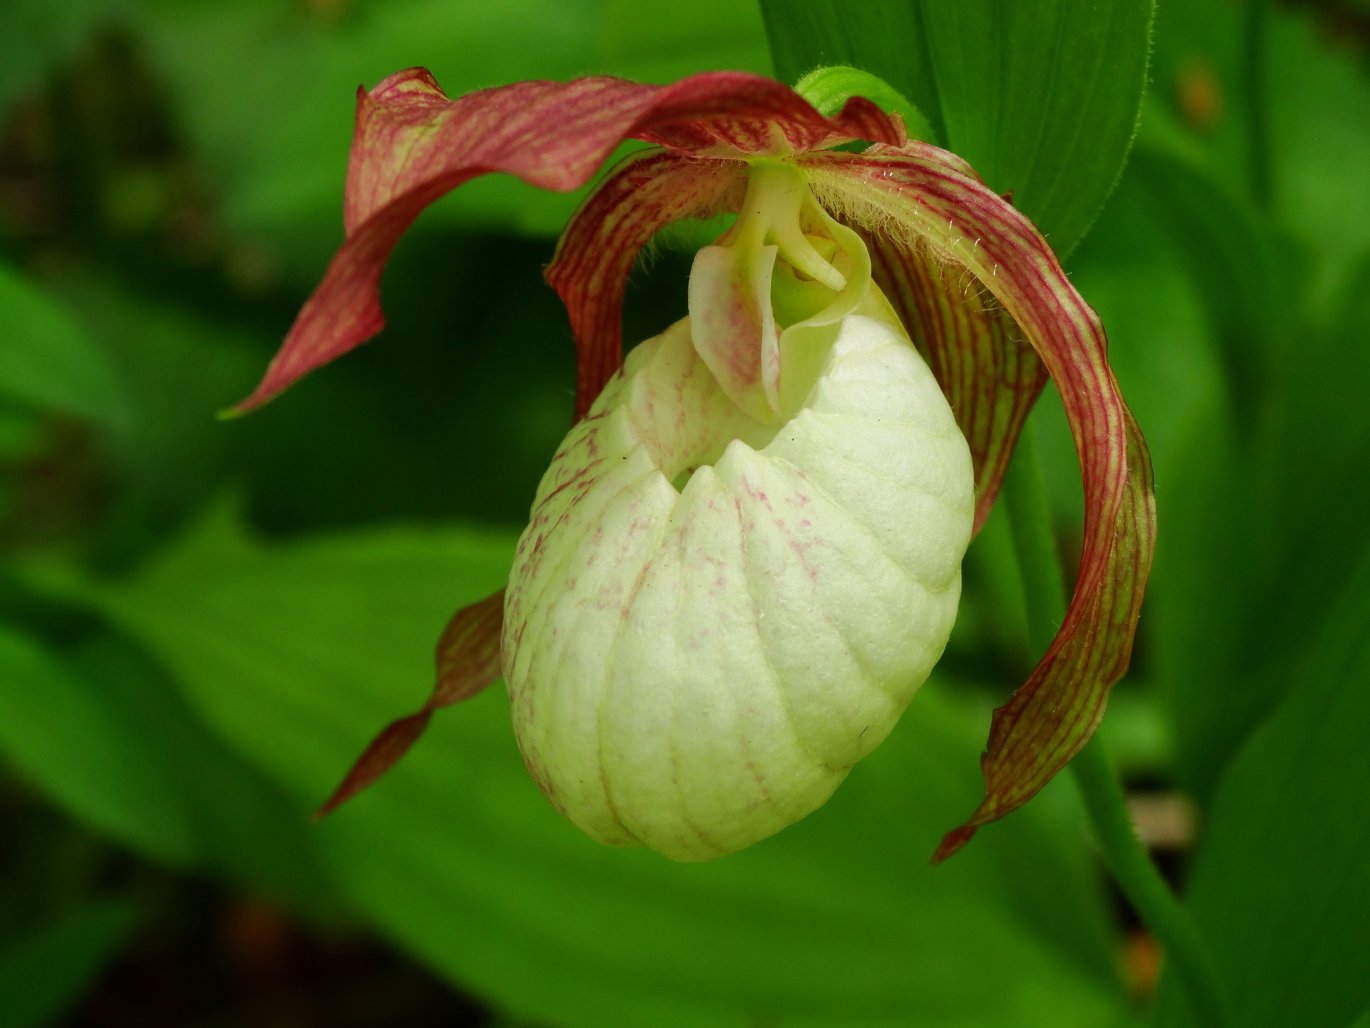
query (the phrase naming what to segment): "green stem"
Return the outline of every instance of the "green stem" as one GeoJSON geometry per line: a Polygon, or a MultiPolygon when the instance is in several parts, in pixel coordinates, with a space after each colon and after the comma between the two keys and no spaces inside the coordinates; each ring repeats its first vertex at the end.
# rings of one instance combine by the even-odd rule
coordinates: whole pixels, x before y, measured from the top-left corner
{"type": "MultiPolygon", "coordinates": [[[[1230,1024],[1210,954],[1191,916],[1166,883],[1138,837],[1127,809],[1124,793],[1102,741],[1097,735],[1074,759],[1070,766],[1104,863],[1135,910],[1163,948],[1201,1023],[1216,1028],[1230,1024]]],[[[1031,641],[1039,653],[1047,647],[1064,617],[1065,591],[1033,427],[1030,423],[1023,432],[1004,482],[1003,497],[1010,519],[1014,548],[1022,574],[1031,641]]]]}

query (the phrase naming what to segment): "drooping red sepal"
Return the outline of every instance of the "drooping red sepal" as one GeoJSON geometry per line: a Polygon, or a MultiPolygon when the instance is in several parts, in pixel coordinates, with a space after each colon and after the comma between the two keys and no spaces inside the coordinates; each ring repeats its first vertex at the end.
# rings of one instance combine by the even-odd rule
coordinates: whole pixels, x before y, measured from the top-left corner
{"type": "MultiPolygon", "coordinates": [[[[832,153],[807,157],[813,188],[824,204],[869,232],[884,233],[899,251],[945,266],[940,280],[946,303],[982,303],[957,277],[966,273],[991,295],[1036,352],[1059,389],[1080,459],[1084,490],[1083,546],[1075,589],[1060,630],[1030,678],[995,715],[982,765],[986,780],[986,798],[965,825],[948,834],[934,859],[944,859],[969,840],[975,828],[1005,815],[1035,795],[1089,740],[1101,716],[1110,686],[1126,671],[1154,547],[1155,513],[1149,457],[1106,360],[1106,339],[1097,317],[1070,284],[1049,246],[1027,219],[981,183],[960,159],[924,143],[897,148],[874,147],[863,154],[832,153]]],[[[981,332],[949,336],[950,344],[965,347],[973,365],[981,332]]],[[[1020,416],[991,418],[997,429],[1016,431],[1020,416]]],[[[1015,390],[999,391],[998,404],[1016,404],[1015,390]]]]}
{"type": "Polygon", "coordinates": [[[402,757],[425,730],[434,712],[441,708],[470,698],[498,680],[501,672],[500,642],[503,620],[504,589],[458,611],[443,632],[436,649],[436,677],[433,692],[419,711],[390,723],[374,738],[335,790],[316,812],[315,818],[323,817],[382,777],[402,757]]]}
{"type": "Polygon", "coordinates": [[[537,187],[566,192],[585,184],[622,140],[633,138],[656,143],[682,155],[728,158],[799,152],[857,139],[897,144],[905,139],[902,123],[862,98],[853,98],[834,118],[824,118],[789,88],[760,76],[729,72],[699,74],[666,86],[644,85],[607,77],[583,78],[568,83],[524,82],[449,99],[426,70],[412,69],[388,78],[369,93],[360,91],[345,208],[346,238],[256,390],[235,409],[241,413],[265,402],[309,372],[369,339],[384,326],[379,297],[380,272],[399,238],[425,207],[478,174],[508,172],[537,187]]]}

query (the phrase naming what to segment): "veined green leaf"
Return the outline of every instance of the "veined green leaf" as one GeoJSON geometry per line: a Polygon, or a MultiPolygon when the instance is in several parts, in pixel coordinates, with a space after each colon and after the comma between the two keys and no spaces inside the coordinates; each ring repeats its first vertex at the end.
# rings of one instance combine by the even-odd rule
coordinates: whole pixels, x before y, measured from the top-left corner
{"type": "MultiPolygon", "coordinates": [[[[1126,1006],[1113,980],[1108,938],[1083,852],[1071,843],[1069,791],[1054,791],[949,867],[929,869],[923,859],[942,829],[973,800],[975,783],[949,770],[973,757],[983,725],[932,694],[919,698],[899,732],[860,768],[828,807],[804,823],[736,857],[706,865],[677,865],[644,851],[615,850],[594,844],[546,805],[518,759],[504,698],[494,689],[437,716],[429,732],[388,777],[316,828],[336,877],[367,916],[438,969],[513,1014],[559,1025],[723,1026],[770,1018],[791,1025],[1079,1025],[1128,1022],[1126,1006]],[[966,990],[964,981],[993,978],[996,988],[966,990]]],[[[203,531],[172,548],[156,567],[101,594],[99,605],[171,668],[193,704],[226,739],[293,791],[303,814],[320,802],[381,723],[420,704],[429,687],[432,649],[451,610],[501,585],[514,538],[460,530],[394,529],[245,552],[225,545],[223,531],[203,531]]]]}
{"type": "MultiPolygon", "coordinates": [[[[1362,545],[1357,571],[1323,627],[1312,640],[1288,697],[1229,767],[1215,795],[1186,898],[1210,945],[1233,1007],[1233,1023],[1246,1028],[1272,1028],[1294,1024],[1311,1028],[1342,1028],[1370,1004],[1370,979],[1365,976],[1365,921],[1370,908],[1370,820],[1365,817],[1365,796],[1370,777],[1370,753],[1363,734],[1370,717],[1370,635],[1370,550],[1362,545]]],[[[1172,981],[1165,981],[1161,994],[1156,1024],[1170,1026],[1194,1023],[1172,981]]]]}
{"type": "Polygon", "coordinates": [[[936,141],[966,159],[995,191],[1012,193],[1015,204],[1038,225],[1059,255],[1066,255],[1086,232],[1115,184],[1134,134],[1145,79],[1153,1],[1137,0],[1101,4],[1086,0],[1053,0],[1047,3],[1009,4],[993,0],[932,4],[884,0],[854,5],[835,0],[761,0],[777,75],[792,82],[817,65],[850,64],[880,76],[918,105],[939,137],[936,141]]]}
{"type": "Polygon", "coordinates": [[[936,135],[927,119],[914,103],[883,80],[867,71],[847,66],[824,66],[804,75],[795,85],[795,90],[824,115],[830,117],[836,115],[851,96],[862,96],[874,102],[884,111],[901,115],[910,138],[925,141],[933,141],[936,135]]]}

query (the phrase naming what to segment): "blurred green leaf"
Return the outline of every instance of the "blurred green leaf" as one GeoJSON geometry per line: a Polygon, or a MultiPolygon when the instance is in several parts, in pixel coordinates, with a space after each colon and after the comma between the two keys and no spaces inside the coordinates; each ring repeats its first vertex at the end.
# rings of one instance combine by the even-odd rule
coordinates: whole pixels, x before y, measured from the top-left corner
{"type": "Polygon", "coordinates": [[[112,639],[101,639],[86,645],[61,664],[9,630],[0,633],[0,755],[57,804],[98,831],[156,861],[179,868],[215,871],[305,910],[324,912],[336,906],[336,898],[316,852],[306,812],[203,727],[165,676],[112,639]]]}
{"type": "MultiPolygon", "coordinates": [[[[1362,541],[1355,575],[1311,643],[1287,699],[1230,766],[1215,797],[1186,897],[1211,946],[1233,1008],[1233,1023],[1248,1028],[1296,1025],[1309,1028],[1342,1028],[1370,1004],[1370,979],[1365,974],[1365,917],[1370,908],[1370,819],[1365,818],[1365,793],[1370,780],[1370,749],[1365,744],[1365,725],[1370,722],[1370,634],[1370,550],[1362,541]]],[[[1155,1023],[1168,1026],[1192,1023],[1173,981],[1164,982],[1155,1023]]]]}
{"type": "MultiPolygon", "coordinates": [[[[1155,450],[1162,521],[1177,527],[1160,535],[1152,608],[1159,627],[1158,659],[1176,727],[1180,775],[1187,787],[1206,798],[1231,756],[1291,687],[1290,668],[1322,621],[1353,565],[1346,560],[1344,543],[1363,534],[1358,513],[1370,500],[1370,484],[1345,470],[1370,462],[1370,413],[1359,397],[1370,374],[1370,351],[1352,342],[1370,332],[1370,311],[1344,304],[1323,324],[1314,319],[1297,256],[1209,171],[1148,145],[1140,147],[1132,169],[1141,188],[1135,204],[1168,232],[1173,258],[1188,271],[1204,309],[1208,339],[1187,350],[1167,350],[1152,366],[1172,383],[1173,394],[1206,396],[1187,444],[1166,455],[1155,450]],[[1200,377],[1194,361],[1207,350],[1222,363],[1200,377]],[[1214,583],[1220,581],[1226,602],[1213,604],[1214,583]]],[[[1144,409],[1138,410],[1149,430],[1179,401],[1166,396],[1154,412],[1144,409]]],[[[1362,295],[1370,276],[1369,261],[1359,280],[1353,273],[1348,295],[1362,295]]],[[[1114,348],[1121,375],[1128,367],[1128,352],[1114,348]]],[[[1138,276],[1152,295],[1157,278],[1138,276]]]]}
{"type": "Polygon", "coordinates": [[[1370,133],[1362,130],[1370,107],[1370,77],[1366,73],[1365,50],[1356,51],[1349,40],[1338,41],[1329,26],[1317,24],[1306,12],[1289,11],[1271,2],[1268,68],[1273,180],[1276,204],[1283,223],[1313,259],[1312,275],[1319,295],[1326,296],[1344,285],[1354,265],[1370,251],[1370,191],[1365,188],[1365,169],[1370,167],[1370,133]]]}
{"type": "Polygon", "coordinates": [[[101,24],[110,21],[123,5],[119,0],[66,0],[58,5],[43,0],[7,0],[0,7],[0,117],[8,111],[12,103],[26,92],[42,86],[45,79],[64,63],[73,57],[101,24]]]}
{"type": "MultiPolygon", "coordinates": [[[[662,4],[647,0],[598,0],[598,13],[586,18],[595,36],[593,52],[579,57],[563,52],[556,57],[559,62],[578,61],[576,69],[567,74],[582,74],[589,70],[653,82],[665,82],[707,70],[739,70],[767,74],[769,63],[761,14],[756,5],[728,0],[696,0],[689,4],[662,4]]],[[[550,72],[533,72],[531,77],[549,77],[550,72]]]]}
{"type": "Polygon", "coordinates": [[[1023,582],[1015,561],[1007,515],[996,505],[967,554],[962,568],[963,591],[946,658],[983,662],[988,655],[996,655],[1005,667],[1030,668],[1036,655],[1029,641],[1023,582]]]}
{"type": "Polygon", "coordinates": [[[1251,5],[1208,2],[1158,5],[1155,21],[1151,87],[1144,119],[1144,132],[1154,128],[1154,108],[1170,116],[1176,129],[1195,146],[1247,201],[1251,199],[1248,161],[1252,111],[1243,90],[1244,63],[1242,19],[1247,16],[1251,5]]]}
{"type": "MultiPolygon", "coordinates": [[[[0,627],[0,755],[22,773],[27,780],[80,820],[155,860],[181,868],[214,870],[308,911],[323,912],[336,906],[334,892],[316,851],[306,812],[207,730],[163,672],[123,642],[104,633],[70,647],[60,660],[13,630],[0,627]]],[[[29,569],[23,576],[29,585],[58,598],[88,600],[89,583],[64,573],[29,569]]],[[[226,529],[233,522],[226,508],[211,522],[224,552],[235,552],[234,538],[226,529]]]]}
{"type": "Polygon", "coordinates": [[[1250,425],[1261,393],[1268,388],[1276,351],[1283,347],[1296,316],[1300,282],[1271,227],[1228,181],[1222,179],[1178,141],[1159,130],[1150,130],[1160,119],[1149,120],[1133,156],[1133,169],[1144,202],[1170,242],[1170,255],[1183,265],[1204,307],[1210,331],[1222,350],[1224,381],[1216,384],[1231,412],[1250,425]]]}
{"type": "Polygon", "coordinates": [[[373,708],[393,715],[413,698],[419,706],[431,687],[432,657],[438,636],[454,610],[503,586],[512,559],[514,535],[489,528],[443,532],[430,528],[395,528],[355,536],[318,536],[290,546],[264,547],[245,535],[231,506],[219,504],[206,513],[175,545],[143,566],[132,583],[89,587],[95,604],[151,647],[182,680],[192,705],[252,760],[295,789],[301,763],[325,771],[303,794],[308,802],[321,800],[355,752],[333,750],[336,735],[355,736],[361,745],[379,725],[355,704],[369,698],[373,708]],[[260,721],[262,710],[282,704],[291,715],[272,724],[260,721]],[[205,692],[195,687],[226,675],[239,684],[205,692]],[[343,703],[337,690],[344,685],[361,693],[343,703]],[[215,625],[221,608],[229,619],[215,625]],[[241,646],[245,638],[260,645],[241,646]]]}
{"type": "MultiPolygon", "coordinates": [[[[920,697],[905,726],[858,770],[823,812],[748,852],[710,865],[674,865],[650,853],[599,847],[554,813],[525,773],[514,745],[504,697],[493,690],[438,718],[428,735],[388,778],[318,827],[334,873],[360,909],[413,951],[511,1013],[560,1025],[734,1025],[772,1017],[794,1025],[1097,1025],[1129,1022],[1109,953],[1109,936],[1069,791],[1053,792],[946,868],[925,863],[940,833],[976,795],[974,776],[959,774],[979,748],[982,724],[935,695],[920,697]],[[993,981],[994,988],[966,988],[970,981],[993,981]]],[[[102,593],[100,606],[162,659],[216,730],[310,805],[320,801],[380,724],[420,704],[427,691],[433,643],[451,610],[502,584],[513,538],[468,530],[393,529],[244,552],[213,530],[198,531],[137,578],[102,593]]]]}
{"type": "Polygon", "coordinates": [[[104,703],[63,666],[19,634],[0,625],[0,750],[11,763],[84,819],[164,861],[187,864],[195,851],[193,834],[181,795],[179,777],[162,778],[170,768],[147,757],[159,740],[148,741],[146,728],[132,711],[104,703]]]}
{"type": "Polygon", "coordinates": [[[145,797],[147,802],[177,806],[194,835],[194,855],[187,868],[214,872],[300,911],[327,916],[339,907],[339,896],[318,850],[312,824],[294,799],[207,728],[162,670],[118,639],[102,636],[73,654],[73,664],[91,684],[111,720],[142,744],[142,758],[156,776],[159,790],[145,797]]]}
{"type": "Polygon", "coordinates": [[[90,904],[47,925],[34,934],[0,949],[0,1019],[7,1028],[38,1028],[49,1023],[74,1001],[116,952],[137,922],[137,909],[128,900],[116,899],[90,904]]]}
{"type": "Polygon", "coordinates": [[[1258,592],[1251,596],[1242,641],[1264,639],[1264,653],[1247,655],[1257,676],[1275,672],[1277,683],[1249,682],[1267,695],[1280,696],[1291,688],[1287,676],[1292,657],[1301,653],[1303,641],[1317,636],[1355,569],[1354,550],[1366,537],[1363,512],[1370,503],[1370,481],[1356,470],[1370,465],[1370,406],[1364,402],[1365,383],[1370,381],[1370,304],[1364,300],[1370,285],[1370,256],[1348,276],[1346,295],[1355,299],[1338,307],[1328,321],[1320,323],[1307,314],[1296,335],[1289,339],[1277,386],[1267,398],[1267,417],[1248,466],[1255,485],[1249,502],[1261,529],[1254,542],[1265,577],[1258,592]]]}
{"type": "Polygon", "coordinates": [[[442,724],[406,777],[338,823],[337,865],[374,921],[443,971],[527,1018],[569,1025],[732,1025],[760,1019],[795,1025],[1093,1025],[1126,1022],[1124,1003],[1109,981],[1106,946],[1085,869],[1040,832],[1042,821],[1006,834],[1000,844],[941,874],[924,863],[931,835],[955,814],[943,796],[972,799],[945,771],[975,747],[967,723],[931,697],[919,703],[916,726],[876,754],[821,814],[744,854],[707,866],[672,866],[651,853],[599,849],[553,813],[519,772],[501,696],[442,724]],[[435,924],[429,912],[435,902],[461,916],[435,924]],[[994,981],[993,992],[969,993],[964,982],[994,981]],[[459,779],[477,787],[453,790],[454,760],[459,779]]]}
{"type": "Polygon", "coordinates": [[[0,396],[38,408],[51,408],[106,423],[121,421],[126,413],[126,403],[117,378],[107,358],[56,301],[46,295],[36,284],[0,263],[0,311],[4,312],[4,343],[0,347],[0,396]]]}
{"type": "Polygon", "coordinates": [[[1342,286],[1353,262],[1370,247],[1370,192],[1363,187],[1363,169],[1370,164],[1370,136],[1358,129],[1370,104],[1370,84],[1352,32],[1344,32],[1312,11],[1262,0],[1259,5],[1210,2],[1160,5],[1157,23],[1152,100],[1170,115],[1219,179],[1249,202],[1253,194],[1253,160],[1266,165],[1261,173],[1273,182],[1271,213],[1283,231],[1299,243],[1318,296],[1325,298],[1342,286]],[[1264,19],[1264,44],[1253,53],[1247,46],[1247,21],[1254,13],[1264,19]],[[1253,76],[1259,76],[1266,103],[1261,106],[1249,87],[1253,76]],[[1253,155],[1253,136],[1266,136],[1269,153],[1253,155]]]}
{"type": "Polygon", "coordinates": [[[1059,255],[1066,255],[1085,234],[1115,184],[1133,138],[1144,85],[1154,2],[1141,0],[1100,4],[1087,0],[1055,0],[1051,3],[1006,4],[996,0],[966,0],[953,4],[914,4],[899,0],[880,0],[855,6],[835,0],[761,0],[776,68],[782,78],[793,81],[818,64],[851,64],[881,76],[920,107],[946,147],[968,160],[993,189],[1013,194],[1014,203],[1038,225],[1059,255]]]}

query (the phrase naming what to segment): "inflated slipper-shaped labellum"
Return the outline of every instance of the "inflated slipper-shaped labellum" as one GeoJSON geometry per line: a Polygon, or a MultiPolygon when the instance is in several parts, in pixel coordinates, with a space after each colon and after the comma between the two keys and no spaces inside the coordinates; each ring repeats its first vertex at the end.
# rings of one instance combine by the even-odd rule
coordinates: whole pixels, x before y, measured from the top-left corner
{"type": "Polygon", "coordinates": [[[887,735],[944,649],[959,598],[961,556],[992,505],[1022,423],[1048,375],[1057,383],[1080,457],[1086,509],[1080,572],[1066,617],[1047,654],[991,722],[982,805],[942,842],[939,859],[1035,794],[1087,742],[1128,659],[1153,547],[1154,515],[1147,451],[1107,365],[1104,332],[1037,231],[953,154],[907,138],[902,121],[857,96],[828,118],[787,87],[753,75],[711,72],[660,87],[607,78],[522,83],[448,99],[426,71],[414,68],[361,93],[347,190],[346,239],[258,388],[239,409],[253,407],[380,331],[379,276],[394,244],[424,206],[479,173],[505,171],[539,187],[568,191],[586,183],[625,138],[651,144],[617,165],[587,198],[564,232],[546,276],[566,304],[578,350],[577,419],[539,486],[505,592],[458,612],[438,647],[438,682],[428,705],[384,729],[325,807],[364,789],[405,752],[438,707],[465,698],[504,674],[518,743],[530,772],[556,807],[593,837],[693,861],[727,854],[770,835],[821,806],[854,764],[887,735]],[[621,308],[627,277],[642,248],[668,223],[735,213],[725,234],[696,254],[688,285],[688,316],[622,357],[621,308]]]}
{"type": "Polygon", "coordinates": [[[870,277],[864,243],[818,209],[793,165],[755,165],[738,223],[722,243],[699,252],[690,282],[690,316],[636,348],[556,454],[540,488],[512,570],[505,612],[504,668],[518,739],[529,768],[552,801],[591,836],[612,843],[643,843],[676,859],[704,859],[738,850],[804,816],[825,801],[854,763],[882,741],[942,653],[953,622],[974,509],[970,453],[940,389],[870,277]]]}

